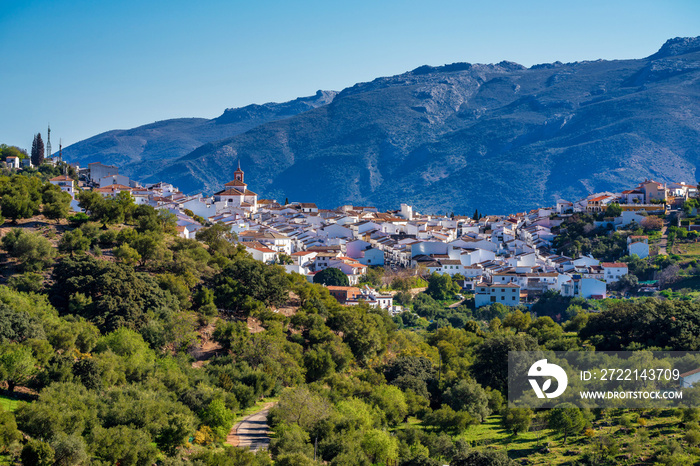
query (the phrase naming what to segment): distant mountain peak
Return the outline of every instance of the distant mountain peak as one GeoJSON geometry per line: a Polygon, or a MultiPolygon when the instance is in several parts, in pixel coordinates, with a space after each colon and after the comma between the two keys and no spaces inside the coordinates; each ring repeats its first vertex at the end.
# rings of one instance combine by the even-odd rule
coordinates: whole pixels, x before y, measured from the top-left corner
{"type": "Polygon", "coordinates": [[[678,37],[667,40],[659,50],[659,51],[649,57],[650,59],[654,59],[677,56],[700,51],[700,36],[698,37],[678,37]]]}

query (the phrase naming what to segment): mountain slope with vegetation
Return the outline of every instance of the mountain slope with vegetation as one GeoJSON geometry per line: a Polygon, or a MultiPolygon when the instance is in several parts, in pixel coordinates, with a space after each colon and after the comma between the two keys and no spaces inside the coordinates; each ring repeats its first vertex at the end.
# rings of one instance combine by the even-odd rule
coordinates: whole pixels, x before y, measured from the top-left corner
{"type": "Polygon", "coordinates": [[[290,117],[328,103],[332,101],[336,93],[332,91],[319,91],[313,96],[300,98],[284,103],[271,103],[228,109],[220,116],[214,119],[188,118],[165,120],[127,130],[116,130],[105,132],[64,148],[63,155],[66,160],[85,166],[92,162],[101,162],[105,164],[119,166],[120,173],[139,179],[161,167],[160,161],[179,158],[204,144],[237,135],[261,124],[290,117]]]}
{"type": "Polygon", "coordinates": [[[644,59],[543,64],[527,68],[509,62],[487,65],[460,63],[438,67],[424,66],[398,76],[381,78],[343,90],[331,103],[293,117],[261,125],[237,136],[204,145],[152,174],[146,181],[168,180],[187,192],[214,192],[231,179],[239,158],[252,188],[264,197],[315,202],[326,208],[350,203],[376,205],[382,209],[393,208],[406,201],[421,210],[441,213],[446,198],[458,212],[505,213],[553,203],[558,197],[573,199],[595,191],[626,189],[646,178],[694,183],[700,156],[697,142],[700,138],[700,38],[670,40],[656,54],[644,59]]]}

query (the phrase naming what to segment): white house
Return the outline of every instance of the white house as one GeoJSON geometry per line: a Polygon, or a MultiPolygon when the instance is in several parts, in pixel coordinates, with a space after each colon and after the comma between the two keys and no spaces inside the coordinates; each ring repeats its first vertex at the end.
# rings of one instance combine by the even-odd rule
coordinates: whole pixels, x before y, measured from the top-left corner
{"type": "Polygon", "coordinates": [[[20,166],[20,161],[19,157],[13,156],[10,156],[6,157],[6,162],[10,169],[11,168],[18,169],[20,166]]]}
{"type": "Polygon", "coordinates": [[[628,268],[627,264],[623,263],[617,263],[603,262],[601,265],[604,271],[605,281],[608,284],[613,283],[619,280],[624,275],[628,274],[628,268]]]}
{"type": "Polygon", "coordinates": [[[369,266],[383,266],[385,262],[384,253],[382,250],[375,248],[370,248],[363,251],[363,257],[359,258],[360,263],[369,266]]]}
{"type": "Polygon", "coordinates": [[[562,284],[561,289],[562,296],[573,297],[580,297],[586,299],[603,299],[606,295],[606,283],[600,280],[592,278],[572,278],[572,279],[562,284]]]}
{"type": "Polygon", "coordinates": [[[71,198],[75,198],[76,191],[75,184],[73,179],[66,175],[55,177],[49,180],[52,185],[58,186],[61,190],[70,194],[71,198]]]}
{"type": "Polygon", "coordinates": [[[479,284],[475,290],[475,307],[480,307],[492,304],[497,302],[509,306],[517,306],[520,302],[520,286],[512,283],[498,284],[479,284]]]}
{"type": "Polygon", "coordinates": [[[638,236],[632,235],[627,238],[627,247],[629,256],[636,255],[641,259],[648,257],[649,253],[648,236],[638,236]]]}
{"type": "Polygon", "coordinates": [[[244,242],[242,243],[245,247],[247,252],[249,252],[255,260],[262,261],[260,262],[270,263],[276,260],[277,256],[277,252],[260,243],[256,242],[244,242]]]}
{"type": "Polygon", "coordinates": [[[132,187],[136,187],[136,183],[132,181],[129,177],[122,175],[116,174],[108,175],[101,178],[97,181],[100,188],[101,187],[105,187],[114,184],[119,184],[132,187]]]}
{"type": "Polygon", "coordinates": [[[698,368],[693,370],[686,372],[680,374],[680,388],[689,388],[694,386],[700,379],[700,368],[698,368]]]}
{"type": "Polygon", "coordinates": [[[105,165],[99,162],[88,163],[89,176],[90,182],[97,183],[102,178],[109,175],[118,175],[118,167],[109,165],[105,165]]]}
{"type": "Polygon", "coordinates": [[[355,294],[353,298],[346,300],[345,305],[357,305],[362,301],[366,302],[370,306],[388,310],[392,308],[393,304],[393,296],[390,294],[386,294],[380,293],[366,285],[364,287],[359,289],[360,294],[355,294]]]}

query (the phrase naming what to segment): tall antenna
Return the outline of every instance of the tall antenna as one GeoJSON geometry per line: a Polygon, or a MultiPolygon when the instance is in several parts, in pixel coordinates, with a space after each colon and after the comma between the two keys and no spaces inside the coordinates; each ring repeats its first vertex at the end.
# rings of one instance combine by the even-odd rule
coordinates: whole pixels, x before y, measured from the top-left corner
{"type": "Polygon", "coordinates": [[[52,152],[51,148],[50,135],[50,125],[49,123],[48,130],[47,140],[46,147],[46,157],[44,157],[48,160],[51,156],[52,152]]]}

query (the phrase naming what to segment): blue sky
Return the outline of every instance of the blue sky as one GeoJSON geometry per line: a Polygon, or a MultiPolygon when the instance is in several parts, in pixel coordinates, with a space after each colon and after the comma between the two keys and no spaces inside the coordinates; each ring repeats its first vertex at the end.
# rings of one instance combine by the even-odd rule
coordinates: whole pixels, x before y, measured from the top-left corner
{"type": "Polygon", "coordinates": [[[493,1],[449,0],[417,1],[405,0],[337,2],[329,1],[188,1],[0,0],[0,142],[30,148],[33,134],[40,131],[45,138],[47,122],[52,126],[52,146],[57,150],[60,136],[65,146],[107,130],[129,128],[173,117],[217,117],[226,108],[273,101],[284,101],[314,93],[317,89],[336,90],[377,77],[397,74],[425,64],[436,65],[456,62],[491,63],[509,59],[527,66],[544,62],[645,57],[653,53],[670,37],[700,35],[700,0],[681,0],[493,1]]]}

